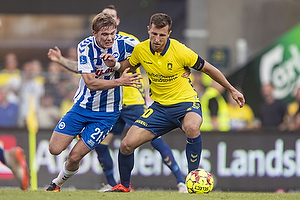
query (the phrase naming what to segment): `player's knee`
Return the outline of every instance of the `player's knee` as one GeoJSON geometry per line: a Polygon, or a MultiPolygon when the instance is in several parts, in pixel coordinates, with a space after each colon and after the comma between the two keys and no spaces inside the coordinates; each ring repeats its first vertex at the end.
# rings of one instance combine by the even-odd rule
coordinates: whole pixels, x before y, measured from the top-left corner
{"type": "Polygon", "coordinates": [[[200,134],[200,129],[199,125],[195,124],[189,124],[185,126],[184,129],[185,133],[188,135],[195,135],[195,136],[200,134]]]}
{"type": "Polygon", "coordinates": [[[56,155],[55,156],[60,154],[60,153],[66,149],[67,148],[63,148],[61,145],[57,145],[55,142],[51,142],[50,140],[49,147],[49,151],[52,155],[56,155]]]}
{"type": "Polygon", "coordinates": [[[126,141],[122,141],[121,144],[120,149],[121,153],[126,154],[130,154],[134,151],[134,147],[127,142],[126,141]]]}
{"type": "Polygon", "coordinates": [[[49,144],[49,151],[52,155],[56,155],[55,156],[60,154],[62,151],[62,149],[61,151],[58,147],[57,149],[54,145],[49,144]]]}
{"type": "Polygon", "coordinates": [[[80,156],[79,156],[75,154],[70,154],[68,157],[68,163],[70,163],[70,165],[78,165],[80,161],[80,156]]]}

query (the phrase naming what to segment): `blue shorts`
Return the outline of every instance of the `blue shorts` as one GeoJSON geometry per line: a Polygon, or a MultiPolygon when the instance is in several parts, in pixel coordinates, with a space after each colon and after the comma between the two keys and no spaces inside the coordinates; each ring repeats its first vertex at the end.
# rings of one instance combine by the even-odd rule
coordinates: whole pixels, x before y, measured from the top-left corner
{"type": "Polygon", "coordinates": [[[185,102],[172,105],[162,105],[156,102],[154,102],[145,112],[133,125],[146,129],[154,133],[156,137],[158,137],[178,127],[182,129],[181,121],[188,112],[194,112],[198,114],[202,117],[201,104],[198,102],[185,102]]]}
{"type": "Polygon", "coordinates": [[[125,127],[125,125],[130,127],[144,112],[146,108],[146,106],[144,105],[130,105],[128,106],[123,106],[121,113],[116,123],[110,132],[114,134],[115,135],[121,135],[125,127]]]}
{"type": "Polygon", "coordinates": [[[120,114],[120,111],[116,112],[101,112],[91,111],[83,108],[76,104],[62,117],[62,118],[55,128],[54,131],[64,134],[69,135],[76,137],[80,132],[83,140],[90,149],[94,149],[97,145],[101,143],[113,126],[117,120],[120,114]]]}

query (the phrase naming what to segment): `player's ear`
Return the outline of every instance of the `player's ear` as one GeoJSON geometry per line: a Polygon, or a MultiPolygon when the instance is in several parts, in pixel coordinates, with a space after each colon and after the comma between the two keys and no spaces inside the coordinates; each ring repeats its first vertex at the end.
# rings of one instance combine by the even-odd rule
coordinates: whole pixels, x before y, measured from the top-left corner
{"type": "Polygon", "coordinates": [[[120,18],[117,18],[116,22],[117,26],[120,24],[120,18]]]}
{"type": "Polygon", "coordinates": [[[93,30],[92,32],[94,37],[95,36],[96,38],[97,32],[93,30]]]}

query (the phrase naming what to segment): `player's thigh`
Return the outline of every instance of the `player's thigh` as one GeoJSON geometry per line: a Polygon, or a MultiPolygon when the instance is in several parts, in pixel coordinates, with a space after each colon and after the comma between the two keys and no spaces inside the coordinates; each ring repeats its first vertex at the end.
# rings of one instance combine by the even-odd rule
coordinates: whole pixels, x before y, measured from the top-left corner
{"type": "Polygon", "coordinates": [[[105,138],[101,143],[101,144],[105,144],[106,145],[110,144],[111,141],[114,135],[113,133],[108,133],[108,134],[105,138]]]}
{"type": "Polygon", "coordinates": [[[67,148],[74,138],[74,136],[64,134],[54,131],[52,134],[52,135],[49,142],[49,150],[51,154],[56,155],[60,154],[61,152],[67,148]]]}
{"type": "Polygon", "coordinates": [[[155,136],[152,132],[143,128],[138,127],[134,125],[132,126],[131,126],[126,135],[122,140],[120,149],[122,153],[127,154],[132,153],[134,150],[136,148],[147,142],[152,140],[155,136]]]}

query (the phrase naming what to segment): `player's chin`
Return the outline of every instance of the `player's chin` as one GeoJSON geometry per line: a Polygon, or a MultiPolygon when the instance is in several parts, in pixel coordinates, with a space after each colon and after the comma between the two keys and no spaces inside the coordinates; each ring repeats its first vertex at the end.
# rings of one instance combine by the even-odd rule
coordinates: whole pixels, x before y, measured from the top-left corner
{"type": "Polygon", "coordinates": [[[159,44],[156,44],[152,45],[153,50],[155,51],[159,51],[161,47],[161,45],[159,44]]]}

